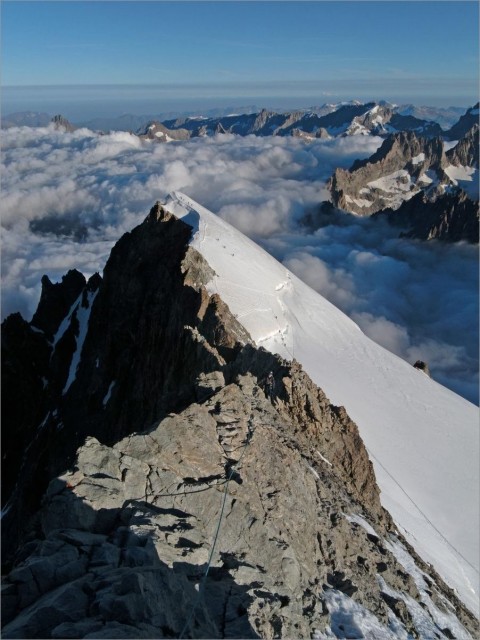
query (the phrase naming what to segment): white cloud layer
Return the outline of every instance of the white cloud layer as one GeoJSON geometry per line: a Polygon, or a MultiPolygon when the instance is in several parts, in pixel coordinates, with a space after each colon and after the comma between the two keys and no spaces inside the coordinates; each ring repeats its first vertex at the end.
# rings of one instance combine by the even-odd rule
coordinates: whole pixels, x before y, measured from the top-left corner
{"type": "Polygon", "coordinates": [[[382,140],[363,136],[307,143],[295,138],[238,137],[229,135],[159,145],[122,132],[101,136],[85,129],[69,134],[49,128],[35,129],[23,127],[2,131],[2,317],[18,310],[29,320],[38,303],[41,276],[45,273],[55,282],[71,267],[89,275],[102,269],[113,244],[123,233],[142,221],[155,201],[164,199],[170,191],[181,190],[261,243],[307,283],[351,316],[369,336],[408,361],[427,360],[436,379],[472,400],[478,401],[478,297],[477,252],[476,247],[418,243],[396,238],[397,233],[383,224],[351,217],[336,219],[313,234],[298,227],[299,218],[329,196],[324,184],[336,166],[348,167],[357,158],[367,157],[377,149],[382,140]]]}

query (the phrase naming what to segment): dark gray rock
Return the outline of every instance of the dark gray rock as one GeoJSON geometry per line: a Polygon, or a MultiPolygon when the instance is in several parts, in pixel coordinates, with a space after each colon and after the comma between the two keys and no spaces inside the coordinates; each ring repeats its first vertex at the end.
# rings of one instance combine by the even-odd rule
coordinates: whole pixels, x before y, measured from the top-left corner
{"type": "Polygon", "coordinates": [[[414,363],[413,367],[423,372],[430,377],[430,372],[428,364],[426,362],[419,360],[418,360],[414,363]]]}
{"type": "Polygon", "coordinates": [[[53,124],[55,129],[63,131],[70,133],[74,132],[77,128],[71,123],[62,115],[56,115],[50,120],[53,124]]]}
{"type": "Polygon", "coordinates": [[[88,598],[81,588],[86,578],[82,580],[62,586],[46,594],[29,607],[23,611],[13,620],[2,629],[2,637],[7,638],[43,638],[50,637],[52,630],[60,624],[67,621],[76,621],[84,619],[87,614],[88,598]]]}
{"type": "Polygon", "coordinates": [[[459,140],[465,136],[472,128],[479,123],[479,113],[480,103],[477,102],[473,107],[469,108],[451,128],[445,132],[445,138],[448,140],[459,140]]]}
{"type": "Polygon", "coordinates": [[[457,189],[438,196],[434,199],[430,199],[423,194],[419,193],[396,210],[387,209],[374,214],[387,219],[389,223],[401,229],[401,236],[425,240],[439,240],[445,242],[453,242],[466,241],[470,243],[479,243],[479,208],[478,203],[469,198],[463,191],[457,189]]]}
{"type": "Polygon", "coordinates": [[[103,544],[106,540],[106,535],[94,534],[89,532],[76,529],[62,529],[57,534],[58,538],[76,547],[88,547],[103,544]]]}
{"type": "Polygon", "coordinates": [[[99,632],[105,627],[101,621],[96,621],[92,619],[88,619],[86,620],[82,620],[75,622],[63,622],[51,631],[51,638],[62,640],[71,638],[74,639],[87,637],[89,633],[99,632]]]}
{"type": "Polygon", "coordinates": [[[458,166],[479,167],[479,126],[477,121],[466,133],[459,141],[456,146],[446,152],[447,158],[451,164],[458,166]]]}
{"type": "Polygon", "coordinates": [[[118,566],[120,559],[120,550],[118,546],[106,542],[93,549],[89,566],[92,568],[101,567],[105,565],[116,567],[118,566]]]}
{"type": "Polygon", "coordinates": [[[95,639],[106,638],[117,639],[126,638],[138,639],[147,638],[154,638],[165,637],[159,633],[157,628],[147,625],[141,625],[141,627],[137,627],[130,625],[123,624],[115,622],[109,622],[97,630],[93,631],[82,637],[95,639]]]}

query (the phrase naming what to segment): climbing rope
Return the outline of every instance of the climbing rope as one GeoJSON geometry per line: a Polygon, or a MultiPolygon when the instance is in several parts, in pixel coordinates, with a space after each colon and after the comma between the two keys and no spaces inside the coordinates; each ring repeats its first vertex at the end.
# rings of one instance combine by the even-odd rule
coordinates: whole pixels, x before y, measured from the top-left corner
{"type": "Polygon", "coordinates": [[[207,578],[212,562],[223,519],[224,512],[228,493],[228,487],[229,483],[232,478],[235,471],[235,467],[239,465],[250,443],[253,432],[249,427],[246,444],[245,444],[241,455],[237,462],[231,467],[230,472],[225,483],[225,487],[222,500],[222,505],[215,533],[205,571],[202,577],[200,585],[196,599],[189,616],[178,638],[183,639],[190,626],[201,597],[205,588],[207,578]]]}
{"type": "Polygon", "coordinates": [[[466,559],[460,551],[453,546],[450,542],[422,510],[419,506],[392,475],[386,468],[367,447],[367,451],[371,457],[372,457],[394,482],[415,507],[422,516],[440,536],[454,552],[455,552],[478,574],[478,570],[466,559]]]}

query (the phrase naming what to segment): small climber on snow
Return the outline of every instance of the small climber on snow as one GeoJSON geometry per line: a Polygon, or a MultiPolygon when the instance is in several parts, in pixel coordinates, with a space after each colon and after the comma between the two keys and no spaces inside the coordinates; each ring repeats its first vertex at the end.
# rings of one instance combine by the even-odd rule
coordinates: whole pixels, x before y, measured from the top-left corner
{"type": "Polygon", "coordinates": [[[273,398],[274,392],[275,382],[272,371],[270,371],[266,379],[265,384],[265,393],[268,399],[269,398],[273,403],[273,398]]]}

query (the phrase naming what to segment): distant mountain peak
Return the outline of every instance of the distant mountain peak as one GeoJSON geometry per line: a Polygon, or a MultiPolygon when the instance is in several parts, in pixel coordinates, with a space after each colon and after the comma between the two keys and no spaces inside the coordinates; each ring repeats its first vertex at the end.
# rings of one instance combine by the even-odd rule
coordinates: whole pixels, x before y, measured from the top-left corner
{"type": "Polygon", "coordinates": [[[51,119],[51,123],[53,124],[55,129],[62,130],[70,133],[76,130],[77,127],[70,123],[70,121],[63,116],[58,114],[51,119]]]}
{"type": "Polygon", "coordinates": [[[478,101],[474,106],[469,108],[460,118],[457,123],[452,126],[449,130],[444,133],[447,140],[459,140],[465,136],[467,132],[471,130],[474,125],[479,123],[479,112],[480,104],[478,101]]]}
{"type": "MultiPolygon", "coordinates": [[[[334,206],[355,215],[368,216],[381,213],[397,226],[406,225],[405,234],[425,240],[437,238],[446,241],[458,242],[464,240],[477,244],[479,238],[478,229],[479,216],[478,205],[479,126],[475,123],[455,147],[446,152],[443,141],[440,137],[420,137],[413,131],[402,131],[386,138],[378,150],[370,158],[355,162],[349,170],[338,168],[328,182],[334,206]]],[[[369,117],[378,112],[376,107],[369,112],[369,117]]]]}

